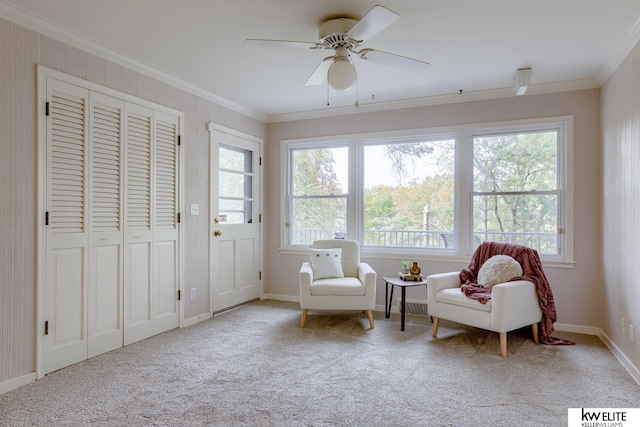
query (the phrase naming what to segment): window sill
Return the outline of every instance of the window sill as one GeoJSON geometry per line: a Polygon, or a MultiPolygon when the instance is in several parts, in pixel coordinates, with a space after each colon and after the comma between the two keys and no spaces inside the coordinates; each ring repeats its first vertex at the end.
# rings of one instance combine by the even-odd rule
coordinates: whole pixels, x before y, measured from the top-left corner
{"type": "MultiPolygon", "coordinates": [[[[468,264],[472,254],[462,255],[456,253],[434,252],[422,252],[418,253],[406,250],[395,250],[387,251],[375,249],[366,249],[361,249],[361,258],[371,259],[392,260],[397,258],[398,262],[404,259],[409,259],[421,262],[447,262],[468,264]]],[[[573,269],[578,262],[570,260],[547,260],[541,258],[542,263],[544,268],[558,268],[573,269]]],[[[280,248],[279,251],[281,255],[307,255],[307,248],[294,249],[290,248],[280,248]]]]}

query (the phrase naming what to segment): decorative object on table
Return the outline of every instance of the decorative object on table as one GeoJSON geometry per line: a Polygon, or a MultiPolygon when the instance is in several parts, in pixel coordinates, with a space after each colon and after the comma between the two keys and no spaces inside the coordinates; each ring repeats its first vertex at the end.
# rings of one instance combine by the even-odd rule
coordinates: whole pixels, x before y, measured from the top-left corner
{"type": "Polygon", "coordinates": [[[406,281],[422,281],[424,278],[425,277],[421,274],[413,275],[409,273],[410,274],[404,274],[400,273],[399,275],[401,280],[406,281]]]}
{"type": "Polygon", "coordinates": [[[421,269],[418,264],[415,260],[410,268],[410,274],[415,276],[416,275],[420,275],[421,271],[421,269]]]}
{"type": "Polygon", "coordinates": [[[402,261],[402,265],[401,269],[400,274],[405,274],[405,275],[410,273],[410,261],[405,259],[405,260],[402,261]]]}
{"type": "Polygon", "coordinates": [[[420,274],[421,270],[417,262],[415,260],[411,265],[411,262],[407,260],[403,260],[403,267],[399,275],[400,279],[404,281],[421,281],[425,278],[420,274]]]}

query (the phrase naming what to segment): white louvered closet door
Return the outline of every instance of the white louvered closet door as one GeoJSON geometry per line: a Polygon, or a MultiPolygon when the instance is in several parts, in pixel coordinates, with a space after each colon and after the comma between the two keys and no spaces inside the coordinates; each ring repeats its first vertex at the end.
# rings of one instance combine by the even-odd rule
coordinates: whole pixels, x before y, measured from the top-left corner
{"type": "Polygon", "coordinates": [[[123,343],[123,200],[122,192],[123,184],[123,121],[124,101],[98,93],[92,92],[90,106],[91,110],[89,180],[90,184],[89,199],[90,236],[88,294],[88,358],[121,347],[123,343]]]}
{"type": "Polygon", "coordinates": [[[152,256],[153,248],[152,222],[152,156],[153,110],[130,104],[126,107],[125,130],[125,230],[124,234],[125,252],[124,272],[125,276],[125,311],[125,345],[132,343],[153,335],[153,323],[152,302],[154,297],[152,256]]]}
{"type": "Polygon", "coordinates": [[[124,235],[125,249],[125,310],[125,326],[124,341],[126,345],[179,326],[179,311],[177,295],[179,286],[178,271],[179,261],[177,216],[178,202],[178,161],[177,138],[179,130],[179,121],[178,117],[127,103],[125,131],[125,231],[124,235]]]}
{"type": "Polygon", "coordinates": [[[177,140],[179,133],[179,117],[155,111],[154,120],[154,146],[153,154],[154,174],[153,187],[154,209],[153,213],[154,235],[154,263],[155,291],[153,295],[152,310],[156,329],[158,333],[178,326],[179,320],[178,313],[178,301],[177,297],[179,281],[178,275],[179,255],[177,214],[178,210],[178,149],[177,140]]]}
{"type": "Polygon", "coordinates": [[[46,144],[47,148],[46,173],[47,177],[46,204],[48,223],[46,230],[45,325],[45,371],[50,372],[87,358],[87,288],[88,218],[87,188],[88,106],[89,92],[85,89],[48,78],[46,95],[50,113],[47,118],[46,144]]]}
{"type": "Polygon", "coordinates": [[[46,76],[46,148],[46,190],[41,200],[46,204],[47,222],[44,233],[44,277],[42,302],[45,327],[42,350],[44,374],[179,326],[179,230],[177,222],[179,179],[179,152],[177,144],[182,114],[143,101],[139,105],[106,90],[110,95],[93,90],[76,80],[66,81],[46,76]]]}

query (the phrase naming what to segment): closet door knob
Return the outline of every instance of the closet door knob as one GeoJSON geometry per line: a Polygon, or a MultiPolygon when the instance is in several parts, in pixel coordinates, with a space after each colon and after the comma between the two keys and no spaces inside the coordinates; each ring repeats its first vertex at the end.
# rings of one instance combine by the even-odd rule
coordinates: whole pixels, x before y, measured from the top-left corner
{"type": "Polygon", "coordinates": [[[215,231],[214,232],[214,236],[218,237],[222,235],[222,232],[218,230],[217,230],[215,231]]]}

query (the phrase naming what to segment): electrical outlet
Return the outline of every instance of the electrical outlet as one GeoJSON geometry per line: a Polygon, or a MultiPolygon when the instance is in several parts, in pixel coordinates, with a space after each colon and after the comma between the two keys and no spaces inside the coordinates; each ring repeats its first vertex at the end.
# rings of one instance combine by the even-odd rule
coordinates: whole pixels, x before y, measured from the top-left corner
{"type": "Polygon", "coordinates": [[[190,208],[191,210],[191,214],[192,216],[196,216],[199,215],[199,205],[197,204],[191,204],[190,208]]]}
{"type": "Polygon", "coordinates": [[[634,326],[631,324],[629,324],[629,338],[630,342],[634,343],[634,326]]]}
{"type": "Polygon", "coordinates": [[[626,332],[626,323],[624,318],[621,318],[620,326],[621,328],[622,335],[624,336],[626,332]]]}
{"type": "Polygon", "coordinates": [[[196,299],[196,288],[191,288],[190,291],[190,298],[192,301],[196,299]]]}

